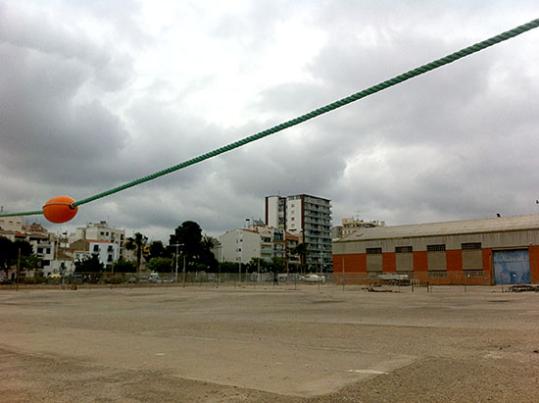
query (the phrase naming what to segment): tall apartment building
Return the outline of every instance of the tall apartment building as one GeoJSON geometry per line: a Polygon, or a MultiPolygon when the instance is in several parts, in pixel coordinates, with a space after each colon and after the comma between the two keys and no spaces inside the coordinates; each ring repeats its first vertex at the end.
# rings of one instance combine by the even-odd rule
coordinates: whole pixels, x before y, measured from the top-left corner
{"type": "Polygon", "coordinates": [[[288,196],[266,196],[265,201],[265,221],[266,225],[282,229],[299,237],[301,243],[306,244],[306,251],[305,262],[309,271],[332,271],[332,245],[330,232],[331,220],[331,200],[304,194],[288,196]]]}

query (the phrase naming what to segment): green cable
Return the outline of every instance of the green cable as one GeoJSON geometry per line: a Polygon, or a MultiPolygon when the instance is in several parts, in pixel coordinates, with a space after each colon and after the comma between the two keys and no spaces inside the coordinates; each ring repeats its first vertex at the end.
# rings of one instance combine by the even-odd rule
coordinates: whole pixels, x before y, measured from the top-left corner
{"type": "MultiPolygon", "coordinates": [[[[132,181],[86,198],[77,201],[72,205],[79,206],[119,192],[126,189],[155,179],[214,157],[288,128],[299,124],[373,94],[403,82],[412,78],[448,64],[501,42],[512,38],[539,26],[539,19],[535,19],[527,23],[478,43],[416,68],[334,102],[305,114],[249,136],[170,167],[132,181]]],[[[41,211],[29,211],[20,213],[0,213],[0,217],[42,214],[41,211]]]]}

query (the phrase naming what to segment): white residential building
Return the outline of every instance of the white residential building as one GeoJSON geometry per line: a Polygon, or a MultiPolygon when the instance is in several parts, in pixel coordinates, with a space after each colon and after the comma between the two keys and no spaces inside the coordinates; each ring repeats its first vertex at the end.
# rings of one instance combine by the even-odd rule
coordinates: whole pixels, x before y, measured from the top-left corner
{"type": "Polygon", "coordinates": [[[23,231],[24,221],[22,217],[0,217],[0,231],[21,232],[23,231]]]}
{"type": "Polygon", "coordinates": [[[108,241],[90,240],[80,240],[72,243],[74,261],[79,262],[88,257],[93,255],[97,255],[99,262],[105,266],[105,269],[110,269],[115,262],[120,258],[120,248],[118,244],[108,241]]]}
{"type": "Polygon", "coordinates": [[[91,241],[108,242],[116,245],[120,256],[122,255],[125,241],[125,230],[114,228],[108,225],[106,221],[101,221],[98,223],[90,223],[85,227],[78,227],[75,232],[69,236],[69,242],[73,243],[80,240],[91,241]]]}
{"type": "Polygon", "coordinates": [[[0,235],[9,239],[13,242],[18,241],[27,241],[32,247],[32,253],[40,259],[40,266],[45,272],[49,269],[52,261],[54,260],[56,251],[56,240],[55,236],[47,231],[42,225],[35,223],[27,224],[22,217],[0,217],[0,235]]]}
{"type": "Polygon", "coordinates": [[[297,246],[298,242],[298,237],[292,234],[283,232],[283,230],[259,224],[256,224],[248,228],[231,230],[219,237],[219,244],[215,249],[214,253],[218,261],[249,263],[254,258],[259,258],[264,260],[270,262],[275,258],[287,259],[288,263],[293,264],[299,264],[299,258],[290,254],[290,250],[297,246]]]}
{"type": "Polygon", "coordinates": [[[246,229],[234,229],[226,232],[218,238],[221,246],[220,251],[220,262],[240,262],[243,264],[249,263],[254,258],[259,258],[261,255],[261,238],[260,234],[254,231],[246,229]]]}

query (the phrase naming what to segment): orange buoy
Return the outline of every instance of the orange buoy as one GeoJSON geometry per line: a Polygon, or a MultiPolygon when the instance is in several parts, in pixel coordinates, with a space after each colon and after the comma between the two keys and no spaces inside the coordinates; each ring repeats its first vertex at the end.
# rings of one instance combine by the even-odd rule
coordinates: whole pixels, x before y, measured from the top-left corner
{"type": "Polygon", "coordinates": [[[63,223],[68,221],[72,219],[76,214],[78,210],[77,206],[72,206],[75,200],[68,196],[58,196],[54,197],[47,201],[43,207],[43,214],[48,221],[55,223],[63,223]]]}

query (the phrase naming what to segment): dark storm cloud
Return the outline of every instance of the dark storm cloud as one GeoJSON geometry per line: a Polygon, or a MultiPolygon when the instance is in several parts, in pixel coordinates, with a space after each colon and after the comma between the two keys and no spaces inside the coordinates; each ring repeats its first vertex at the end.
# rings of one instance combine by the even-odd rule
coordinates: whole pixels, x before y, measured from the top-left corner
{"type": "Polygon", "coordinates": [[[121,120],[102,103],[98,92],[107,93],[123,88],[129,80],[131,59],[90,38],[73,24],[54,18],[44,10],[15,6],[11,4],[0,7],[0,59],[4,61],[0,78],[0,132],[2,141],[0,164],[7,175],[16,176],[28,183],[39,183],[51,186],[58,185],[74,190],[82,184],[89,186],[107,184],[124,177],[117,158],[126,144],[128,133],[124,130],[121,120]],[[97,92],[88,96],[89,89],[97,92]]]}
{"type": "MultiPolygon", "coordinates": [[[[537,7],[531,2],[521,2],[518,10],[504,2],[451,2],[449,6],[434,2],[324,2],[253,2],[237,14],[229,12],[208,24],[204,2],[193,6],[201,24],[206,22],[212,39],[201,43],[241,50],[237,56],[238,87],[254,85],[248,79],[269,50],[275,51],[275,36],[286,22],[299,20],[324,34],[317,54],[305,62],[304,75],[261,87],[246,108],[242,123],[223,126],[207,117],[205,108],[193,111],[192,96],[219,88],[220,72],[175,78],[174,65],[196,65],[197,59],[180,52],[148,63],[171,65],[168,77],[140,67],[148,53],[164,42],[174,20],[156,36],[143,29],[141,6],[131,2],[59,3],[50,8],[0,4],[0,161],[1,203],[12,209],[35,209],[50,195],[68,193],[80,198],[180,162],[269,127],[533,18],[537,7]],[[79,22],[90,16],[104,24],[101,32],[79,29],[79,22]]],[[[364,218],[403,223],[529,212],[536,195],[539,115],[536,46],[539,34],[532,31],[516,39],[230,153],[83,207],[74,225],[105,219],[115,225],[163,239],[184,220],[194,219],[213,235],[243,225],[245,218],[263,217],[264,195],[308,193],[332,199],[335,220],[358,213],[364,218]]],[[[234,103],[234,93],[225,102],[234,103]]]]}

